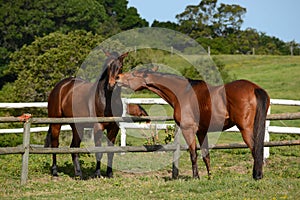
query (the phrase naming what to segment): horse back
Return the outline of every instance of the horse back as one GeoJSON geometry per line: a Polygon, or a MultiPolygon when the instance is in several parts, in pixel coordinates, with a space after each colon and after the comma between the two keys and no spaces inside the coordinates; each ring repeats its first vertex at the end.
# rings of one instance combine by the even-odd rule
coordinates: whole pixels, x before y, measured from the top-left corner
{"type": "MultiPolygon", "coordinates": [[[[78,99],[73,97],[75,89],[76,87],[76,91],[83,86],[88,86],[89,88],[89,83],[83,80],[78,78],[71,77],[62,80],[56,84],[54,88],[50,93],[48,99],[48,116],[51,117],[73,117],[74,115],[72,109],[73,111],[73,106],[72,106],[74,103],[73,99],[80,100],[78,99]]],[[[81,96],[87,96],[83,94],[82,94],[81,96]]],[[[87,91],[85,90],[81,90],[85,92],[87,91]]]]}
{"type": "Polygon", "coordinates": [[[260,88],[262,87],[260,87],[254,83],[247,80],[245,80],[241,79],[243,80],[238,80],[225,84],[225,88],[227,100],[235,100],[246,101],[251,102],[253,98],[254,100],[255,98],[255,93],[254,93],[256,89],[260,88]]]}

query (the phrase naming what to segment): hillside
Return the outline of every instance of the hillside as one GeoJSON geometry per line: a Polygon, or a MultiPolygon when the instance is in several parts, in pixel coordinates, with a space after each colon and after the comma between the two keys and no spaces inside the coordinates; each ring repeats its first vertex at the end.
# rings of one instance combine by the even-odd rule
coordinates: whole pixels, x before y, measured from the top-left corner
{"type": "Polygon", "coordinates": [[[238,55],[221,55],[216,57],[224,63],[227,70],[238,79],[247,79],[252,81],[258,84],[267,90],[271,97],[271,98],[282,99],[289,99],[300,100],[300,56],[266,56],[238,55]]]}

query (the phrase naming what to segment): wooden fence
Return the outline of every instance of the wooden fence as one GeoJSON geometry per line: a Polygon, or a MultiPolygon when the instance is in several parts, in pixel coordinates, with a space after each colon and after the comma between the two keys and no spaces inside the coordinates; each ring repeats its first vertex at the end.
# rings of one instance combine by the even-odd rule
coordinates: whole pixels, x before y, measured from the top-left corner
{"type": "MultiPolygon", "coordinates": [[[[113,122],[118,122],[122,123],[146,121],[148,120],[155,121],[169,121],[174,119],[171,117],[164,117],[160,116],[156,117],[128,117],[82,118],[31,118],[24,121],[23,136],[23,145],[20,147],[12,147],[0,148],[0,154],[22,154],[22,163],[21,184],[25,184],[28,178],[28,164],[29,154],[50,154],[55,153],[59,154],[80,153],[93,153],[100,152],[104,153],[113,152],[142,152],[165,151],[173,151],[173,162],[172,177],[178,177],[179,155],[181,150],[186,150],[188,149],[186,145],[180,145],[179,140],[179,129],[176,129],[174,143],[166,145],[138,146],[105,147],[74,148],[69,148],[65,147],[61,148],[44,148],[31,146],[30,143],[31,124],[42,124],[59,123],[63,124],[76,123],[80,123],[113,122]]],[[[300,119],[300,112],[296,113],[272,114],[267,115],[267,120],[283,120],[300,119]]],[[[300,145],[300,140],[295,140],[293,141],[285,141],[265,142],[265,147],[292,145],[300,145]]],[[[243,143],[237,143],[235,144],[220,144],[212,145],[208,148],[215,149],[240,148],[246,148],[247,146],[243,143]]],[[[13,122],[20,122],[20,118],[14,117],[0,117],[0,123],[13,122]]],[[[0,105],[0,107],[4,105],[0,105]]]]}

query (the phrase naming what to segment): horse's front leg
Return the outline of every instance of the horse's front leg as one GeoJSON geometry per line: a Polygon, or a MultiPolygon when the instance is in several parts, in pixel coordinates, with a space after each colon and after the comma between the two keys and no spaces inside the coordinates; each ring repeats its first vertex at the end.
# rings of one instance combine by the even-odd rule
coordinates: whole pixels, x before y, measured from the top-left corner
{"type": "MultiPolygon", "coordinates": [[[[94,126],[94,139],[95,147],[100,147],[102,146],[102,142],[103,132],[104,128],[102,124],[98,123],[97,122],[94,126]]],[[[100,152],[96,153],[95,152],[96,160],[96,169],[94,175],[95,178],[100,178],[101,176],[101,160],[103,156],[103,153],[98,153],[100,152]]]]}
{"type": "Polygon", "coordinates": [[[198,168],[197,161],[197,156],[198,158],[197,151],[196,141],[195,132],[195,128],[182,128],[182,133],[189,148],[190,153],[190,157],[192,164],[193,179],[194,178],[199,178],[198,168]]]}
{"type": "MultiPolygon", "coordinates": [[[[48,133],[46,138],[45,141],[45,147],[47,147],[58,148],[59,144],[59,136],[60,132],[61,124],[51,124],[49,127],[48,133]]],[[[51,169],[51,172],[52,176],[58,176],[58,170],[57,163],[56,154],[53,154],[52,157],[52,161],[53,161],[51,169]]]]}
{"type": "MultiPolygon", "coordinates": [[[[108,145],[109,146],[114,146],[116,138],[117,135],[119,130],[119,126],[115,123],[112,123],[108,129],[107,128],[107,133],[108,141],[107,139],[108,145]]],[[[107,168],[107,172],[106,170],[107,177],[112,178],[113,176],[113,170],[112,165],[113,167],[113,161],[114,153],[108,153],[107,156],[108,154],[107,168]]]]}

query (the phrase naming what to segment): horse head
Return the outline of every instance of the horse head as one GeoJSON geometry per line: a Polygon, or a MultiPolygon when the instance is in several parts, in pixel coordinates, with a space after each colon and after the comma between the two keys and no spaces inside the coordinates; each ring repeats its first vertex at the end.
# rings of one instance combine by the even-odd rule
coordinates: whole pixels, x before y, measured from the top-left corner
{"type": "Polygon", "coordinates": [[[152,73],[158,70],[158,67],[155,67],[151,69],[147,69],[133,70],[133,71],[120,74],[116,77],[116,80],[119,86],[122,86],[127,87],[135,91],[141,90],[147,87],[147,82],[146,78],[147,78],[149,73],[152,73]]]}
{"type": "Polygon", "coordinates": [[[128,57],[128,52],[125,53],[121,55],[115,52],[111,53],[105,52],[105,55],[108,57],[104,67],[106,68],[107,75],[108,79],[108,83],[107,88],[108,90],[112,90],[114,87],[116,83],[116,78],[121,72],[122,74],[123,62],[124,59],[127,55],[128,57]]]}

